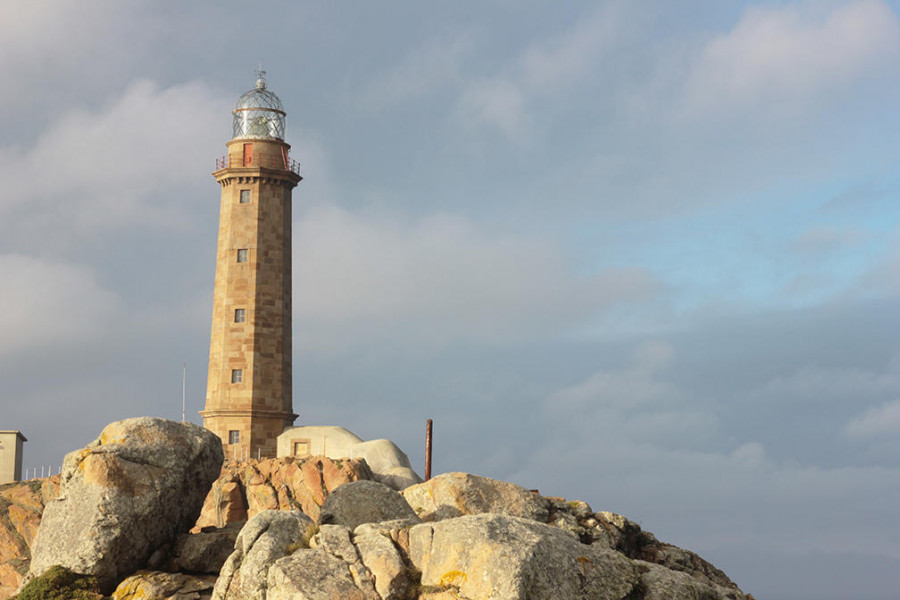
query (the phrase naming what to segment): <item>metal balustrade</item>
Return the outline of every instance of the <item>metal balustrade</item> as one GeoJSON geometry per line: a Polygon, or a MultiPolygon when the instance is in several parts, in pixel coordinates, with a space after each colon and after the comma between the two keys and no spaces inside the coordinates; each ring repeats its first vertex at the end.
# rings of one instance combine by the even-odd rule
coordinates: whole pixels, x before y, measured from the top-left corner
{"type": "Polygon", "coordinates": [[[287,170],[299,175],[300,173],[300,166],[298,162],[286,156],[264,156],[254,155],[251,157],[240,157],[234,162],[229,154],[216,159],[216,170],[233,167],[238,168],[245,167],[252,168],[257,167],[283,170],[287,170]]]}

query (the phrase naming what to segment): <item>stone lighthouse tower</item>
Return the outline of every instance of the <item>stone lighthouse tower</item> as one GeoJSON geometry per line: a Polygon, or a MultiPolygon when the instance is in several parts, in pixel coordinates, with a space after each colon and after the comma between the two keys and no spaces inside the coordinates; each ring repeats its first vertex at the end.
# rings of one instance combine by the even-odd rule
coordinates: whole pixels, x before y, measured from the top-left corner
{"type": "Polygon", "coordinates": [[[292,406],[291,190],[300,182],[299,168],[289,157],[290,146],[284,141],[285,113],[278,97],[266,88],[265,71],[260,71],[255,87],[240,97],[233,112],[233,139],[227,142],[227,155],[217,161],[217,170],[212,174],[221,187],[221,199],[206,405],[201,413],[205,426],[222,438],[226,457],[275,457],[277,436],[297,418],[292,406]]]}

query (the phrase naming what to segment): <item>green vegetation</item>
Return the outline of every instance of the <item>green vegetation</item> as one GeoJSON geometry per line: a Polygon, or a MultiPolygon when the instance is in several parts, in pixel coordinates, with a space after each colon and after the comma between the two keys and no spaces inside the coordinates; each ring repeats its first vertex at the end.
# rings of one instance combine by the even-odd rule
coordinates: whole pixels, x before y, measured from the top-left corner
{"type": "Polygon", "coordinates": [[[99,591],[96,578],[79,574],[57,565],[52,567],[43,574],[30,581],[19,594],[9,600],[104,600],[104,596],[99,591]]]}

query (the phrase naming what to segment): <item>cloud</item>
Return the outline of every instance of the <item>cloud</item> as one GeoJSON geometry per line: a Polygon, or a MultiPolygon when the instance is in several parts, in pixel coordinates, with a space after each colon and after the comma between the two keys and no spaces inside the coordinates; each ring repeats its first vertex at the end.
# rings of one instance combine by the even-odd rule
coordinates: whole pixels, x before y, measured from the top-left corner
{"type": "Polygon", "coordinates": [[[294,311],[305,349],[322,344],[351,344],[367,339],[388,339],[437,345],[463,339],[494,343],[505,343],[538,335],[556,335],[579,322],[618,303],[648,299],[656,292],[656,282],[644,271],[629,269],[609,270],[595,277],[581,278],[572,273],[557,247],[524,237],[496,235],[463,218],[441,213],[412,222],[404,222],[381,215],[355,213],[332,207],[318,207],[301,216],[294,230],[294,311]]]}
{"type": "Polygon", "coordinates": [[[0,203],[0,231],[7,238],[27,244],[35,240],[47,242],[47,231],[55,231],[58,236],[91,236],[100,231],[129,226],[169,229],[181,226],[190,206],[202,196],[191,192],[208,185],[208,174],[213,168],[213,158],[222,151],[223,121],[229,110],[221,95],[198,82],[161,89],[151,81],[137,81],[106,105],[94,110],[70,109],[37,138],[30,147],[0,146],[0,174],[8,183],[0,203]]]}
{"type": "Polygon", "coordinates": [[[534,119],[528,103],[545,96],[566,97],[563,88],[593,79],[604,66],[605,59],[613,60],[613,52],[631,32],[636,16],[633,3],[614,1],[579,16],[568,29],[530,44],[511,62],[497,72],[473,79],[462,88],[455,111],[455,120],[472,132],[494,127],[510,141],[520,143],[528,140],[534,127],[534,119]]]}
{"type": "Polygon", "coordinates": [[[637,445],[694,447],[702,440],[708,441],[717,431],[717,420],[709,411],[693,405],[677,386],[662,378],[661,374],[674,358],[674,347],[659,339],[641,343],[636,349],[629,365],[625,368],[600,370],[580,383],[560,390],[550,395],[544,403],[543,411],[546,422],[589,436],[599,436],[607,440],[624,438],[637,445]],[[571,415],[578,415],[577,419],[567,422],[571,415]]]}
{"type": "Polygon", "coordinates": [[[515,141],[524,141],[531,133],[531,119],[525,108],[525,97],[520,87],[511,81],[499,79],[486,79],[469,85],[461,95],[457,108],[456,120],[469,130],[476,131],[485,126],[491,126],[497,129],[509,139],[515,141]]]}
{"type": "MultiPolygon", "coordinates": [[[[51,80],[71,76],[73,67],[92,54],[101,40],[123,13],[131,9],[122,3],[111,0],[97,0],[88,7],[76,0],[33,0],[35,1],[9,4],[4,7],[4,17],[0,22],[0,79],[8,83],[0,105],[5,109],[25,107],[33,101],[40,99],[42,89],[51,80]],[[41,85],[32,85],[38,79],[41,85]]],[[[98,73],[89,73],[89,79],[98,73]]],[[[99,65],[93,67],[99,71],[99,65]]]]}
{"type": "Polygon", "coordinates": [[[19,254],[0,254],[0,271],[3,275],[3,284],[0,288],[0,330],[4,331],[0,339],[0,358],[9,359],[14,356],[41,349],[83,343],[103,335],[114,323],[121,308],[119,300],[115,293],[103,288],[92,271],[87,267],[63,262],[44,260],[19,254]]]}
{"type": "Polygon", "coordinates": [[[762,104],[774,111],[808,110],[822,98],[893,66],[900,52],[900,24],[890,7],[882,0],[861,0],[842,4],[824,3],[794,3],[779,7],[750,8],[730,32],[715,37],[704,46],[688,77],[686,91],[687,112],[697,116],[738,111],[762,104]]]}
{"type": "Polygon", "coordinates": [[[895,233],[893,247],[890,252],[879,261],[870,267],[860,278],[857,287],[866,294],[884,295],[890,297],[900,296],[900,235],[895,233]]]}
{"type": "Polygon", "coordinates": [[[863,231],[839,229],[830,227],[828,228],[817,228],[811,229],[798,236],[794,241],[795,250],[804,254],[820,254],[852,246],[860,242],[864,236],[863,231]]]}
{"type": "Polygon", "coordinates": [[[900,434],[900,400],[895,400],[869,409],[862,414],[852,419],[847,425],[844,432],[847,437],[854,439],[858,439],[895,434],[900,434]]]}
{"type": "Polygon", "coordinates": [[[579,17],[569,29],[562,33],[536,42],[527,48],[520,57],[518,68],[523,85],[532,90],[546,92],[557,91],[560,86],[565,86],[578,81],[598,68],[603,59],[612,57],[611,52],[629,36],[630,30],[637,18],[634,8],[635,2],[614,1],[605,3],[598,8],[579,17]]]}
{"type": "Polygon", "coordinates": [[[462,81],[461,63],[473,51],[473,41],[470,35],[462,34],[450,39],[441,38],[431,40],[405,57],[400,63],[389,70],[386,74],[371,82],[359,95],[359,102],[365,107],[380,108],[421,99],[449,85],[458,84],[462,81]]]}
{"type": "Polygon", "coordinates": [[[895,357],[885,372],[856,368],[829,368],[813,365],[804,366],[789,375],[772,378],[752,394],[759,399],[769,399],[778,403],[789,402],[812,404],[822,404],[835,401],[842,402],[855,397],[875,397],[900,391],[900,357],[895,357]]]}

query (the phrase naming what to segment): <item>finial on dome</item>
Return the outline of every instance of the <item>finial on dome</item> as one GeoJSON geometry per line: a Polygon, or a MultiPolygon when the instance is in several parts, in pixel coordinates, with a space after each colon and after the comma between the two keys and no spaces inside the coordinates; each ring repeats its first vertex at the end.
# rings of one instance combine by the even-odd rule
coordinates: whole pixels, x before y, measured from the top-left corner
{"type": "Polygon", "coordinates": [[[262,65],[260,62],[258,68],[256,72],[258,76],[256,83],[256,89],[262,90],[266,89],[266,71],[262,69],[262,65]]]}

